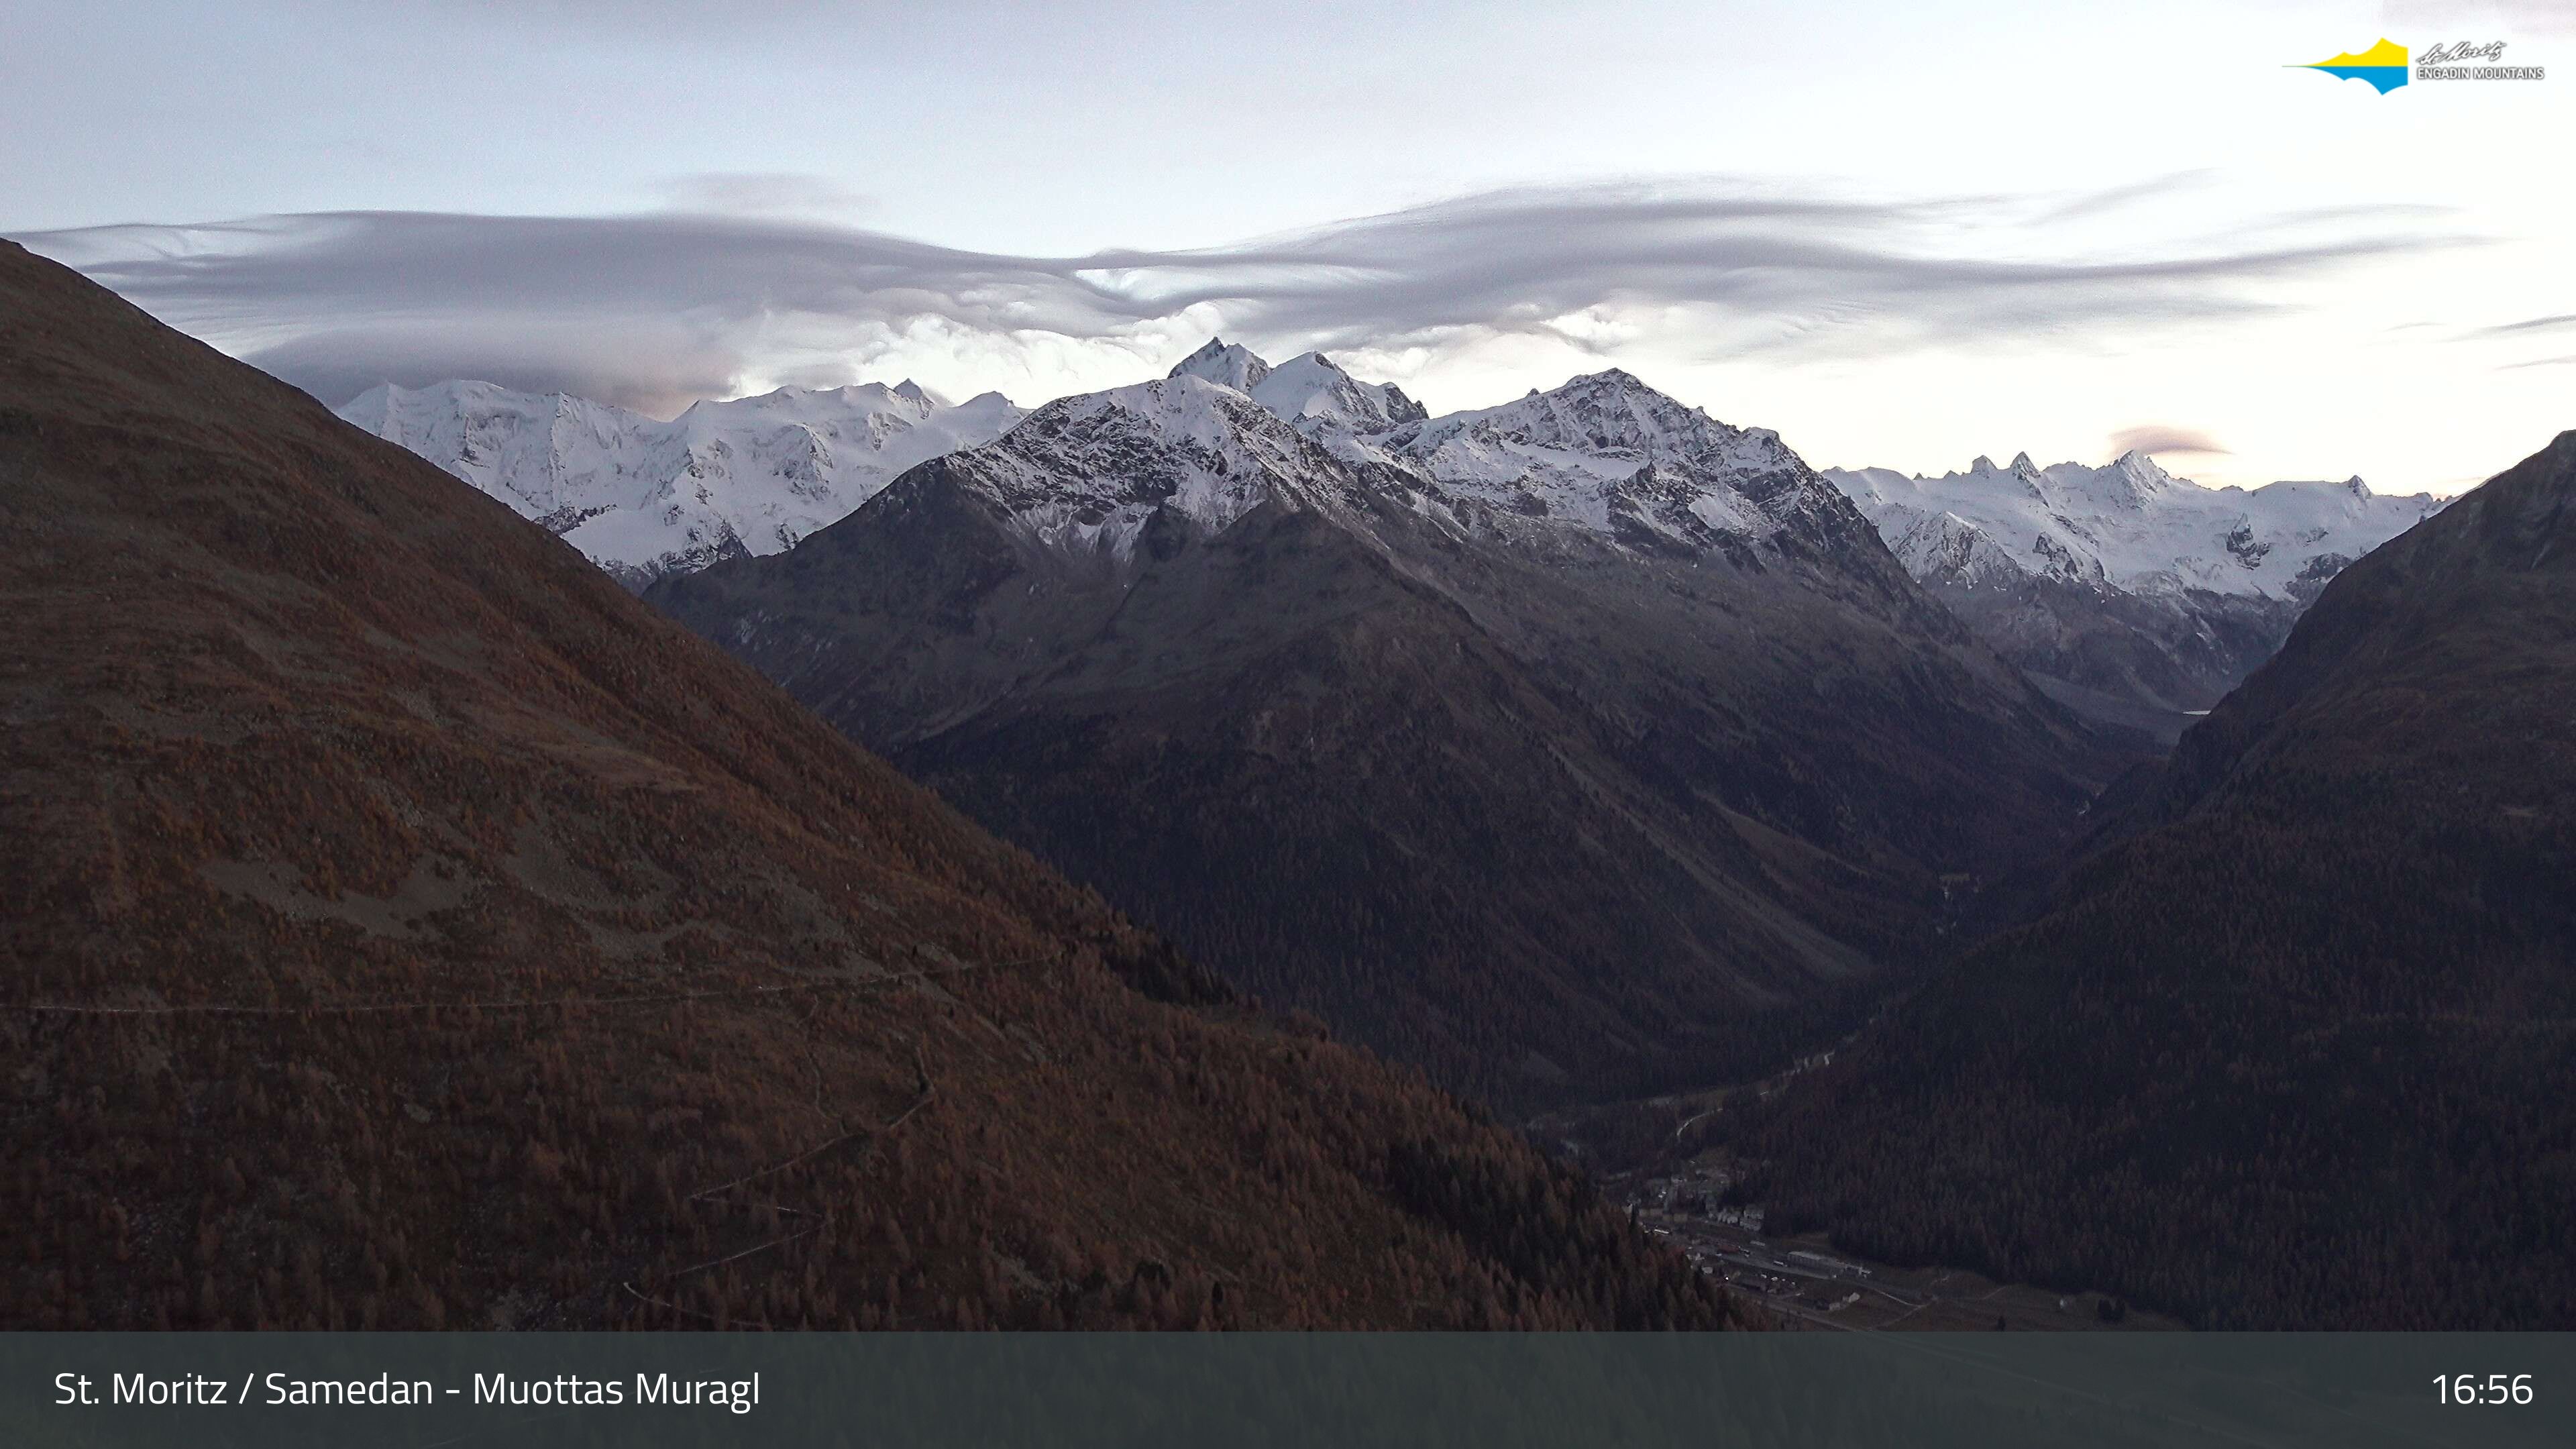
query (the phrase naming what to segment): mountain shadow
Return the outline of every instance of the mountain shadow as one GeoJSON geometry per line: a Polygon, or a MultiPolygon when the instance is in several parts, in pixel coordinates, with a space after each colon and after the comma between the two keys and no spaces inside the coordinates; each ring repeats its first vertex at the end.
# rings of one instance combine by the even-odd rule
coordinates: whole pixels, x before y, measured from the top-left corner
{"type": "Polygon", "coordinates": [[[1718,1326],[1729,1303],[1677,1255],[1650,1245],[1587,1185],[1420,1079],[1241,1002],[1165,944],[944,805],[494,500],[16,246],[0,244],[0,874],[0,1115],[0,1328],[1718,1326]]]}
{"type": "Polygon", "coordinates": [[[2105,1287],[2219,1327],[2558,1328],[2576,1320],[2576,1263],[2564,1228],[2576,1207],[2576,799],[2576,433],[2570,433],[2340,573],[2269,662],[2185,736],[2167,768],[2134,779],[2043,917],[1984,943],[1840,1057],[1744,1124],[1742,1145],[1770,1160],[1775,1222],[1831,1226],[1840,1242],[1891,1260],[1961,1262],[2000,1277],[2105,1287]]]}

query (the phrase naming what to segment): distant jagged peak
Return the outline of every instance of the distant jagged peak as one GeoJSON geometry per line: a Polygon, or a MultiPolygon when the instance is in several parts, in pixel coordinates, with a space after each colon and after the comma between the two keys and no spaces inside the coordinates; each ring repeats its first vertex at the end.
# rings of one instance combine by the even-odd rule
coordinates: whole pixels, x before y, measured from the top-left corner
{"type": "MultiPolygon", "coordinates": [[[[2192,589],[2228,594],[2298,600],[2308,568],[2318,560],[2358,558],[2443,505],[2429,495],[2395,498],[2375,494],[2360,482],[2274,482],[2255,489],[2213,488],[2175,477],[2144,452],[2129,450],[2098,466],[2066,462],[2033,469],[2025,453],[2004,467],[1981,455],[1965,470],[1932,477],[1882,469],[1832,470],[1826,476],[1869,515],[1892,546],[1925,517],[1947,513],[1972,524],[2006,557],[2029,574],[2103,580],[2130,591],[2192,589]]],[[[1956,553],[1952,552],[1897,550],[1921,580],[1927,567],[1956,553]]]]}
{"type": "Polygon", "coordinates": [[[1240,390],[1197,373],[1177,371],[1167,378],[1061,398],[1036,410],[995,445],[1064,478],[1088,483],[1098,476],[1154,472],[1174,468],[1208,468],[1223,474],[1295,472],[1312,465],[1311,446],[1287,421],[1240,390]]]}
{"type": "Polygon", "coordinates": [[[1299,430],[1240,390],[1196,373],[1177,370],[1169,377],[1065,398],[1046,404],[992,443],[961,453],[938,481],[982,495],[1011,519],[1015,530],[1038,544],[1068,553],[1130,558],[1149,528],[1182,524],[1207,534],[1219,533],[1267,501],[1294,510],[1326,503],[1350,484],[1344,469],[1299,430]]]}
{"type": "Polygon", "coordinates": [[[1266,361],[1240,345],[1226,344],[1221,337],[1211,337],[1209,341],[1178,364],[1167,374],[1167,378],[1194,376],[1248,395],[1272,372],[1266,361]]]}
{"type": "Polygon", "coordinates": [[[1921,473],[1911,475],[1917,484],[1962,484],[2023,494],[2053,503],[2073,499],[2077,504],[2129,509],[2148,508],[2154,499],[2181,482],[2144,453],[2131,449],[2099,467],[2068,461],[2041,467],[2027,451],[2016,452],[2009,464],[1997,465],[1990,455],[1978,454],[1963,471],[1948,472],[1936,478],[1921,473]]]}
{"type": "Polygon", "coordinates": [[[1731,434],[1775,435],[1764,429],[1740,428],[1714,420],[1703,408],[1683,403],[1622,368],[1613,367],[1596,373],[1578,375],[1557,388],[1538,395],[1569,409],[1595,407],[1622,414],[1665,431],[1691,431],[1713,427],[1731,434]]]}
{"type": "Polygon", "coordinates": [[[1301,427],[1315,426],[1346,429],[1358,434],[1374,434],[1427,418],[1427,410],[1394,384],[1361,382],[1321,352],[1308,352],[1272,368],[1250,393],[1267,408],[1301,427]]]}
{"type": "MultiPolygon", "coordinates": [[[[2055,469],[2044,469],[2037,465],[2027,451],[2017,451],[2008,464],[1998,465],[1989,455],[1979,454],[1972,460],[1963,474],[1946,475],[1974,479],[2011,479],[2026,485],[2035,485],[2054,474],[2055,469]]],[[[2075,465],[2057,465],[2062,468],[2075,465]]]]}
{"type": "Polygon", "coordinates": [[[1248,393],[1223,380],[1247,354],[1217,340],[1163,379],[1058,399],[994,443],[961,458],[947,480],[989,498],[1033,540],[1065,550],[1127,557],[1157,517],[1220,533],[1264,503],[1330,512],[1391,506],[1509,535],[1574,528],[1629,545],[1654,534],[1658,548],[1736,546],[1794,527],[1824,543],[1867,531],[1861,517],[1772,433],[1723,425],[1614,368],[1496,408],[1433,419],[1392,384],[1361,383],[1328,357],[1312,351],[1269,369],[1248,393]]]}
{"type": "Polygon", "coordinates": [[[2376,492],[2357,474],[2342,480],[2320,479],[2285,479],[2263,484],[2247,491],[2248,498],[2263,502],[2278,502],[2297,497],[2331,500],[2353,509],[2367,510],[2411,503],[2436,504],[2440,501],[2429,494],[2401,495],[2383,495],[2376,492]]]}
{"type": "Polygon", "coordinates": [[[1577,375],[1558,387],[1537,394],[1569,405],[1590,402],[1620,405],[1640,414],[1685,413],[1706,417],[1701,410],[1683,404],[1624,369],[1615,366],[1597,372],[1577,375]]]}
{"type": "Polygon", "coordinates": [[[1231,434],[1285,432],[1285,420],[1254,402],[1244,390],[1199,372],[1176,370],[1166,378],[1064,397],[1037,410],[1033,417],[1056,413],[1080,419],[1117,413],[1149,425],[1171,441],[1190,439],[1211,443],[1231,434]]]}
{"type": "Polygon", "coordinates": [[[1245,347],[1215,337],[1171,369],[1165,380],[1193,377],[1244,394],[1284,420],[1318,436],[1338,432],[1367,436],[1424,419],[1428,411],[1392,384],[1363,382],[1319,351],[1311,351],[1274,366],[1245,347]]]}
{"type": "Polygon", "coordinates": [[[1475,437],[1616,460],[1683,464],[1696,470],[1751,471],[1804,470],[1804,463],[1771,430],[1737,427],[1711,418],[1704,409],[1684,404],[1617,367],[1578,376],[1551,390],[1536,391],[1497,407],[1444,415],[1390,441],[1413,452],[1425,452],[1462,437],[1475,437]]]}
{"type": "Polygon", "coordinates": [[[1446,494],[1559,528],[1579,528],[1631,545],[1655,535],[1654,548],[1737,548],[1790,530],[1806,542],[1810,556],[1840,555],[1850,540],[1869,537],[1863,517],[1771,430],[1735,427],[1658,391],[1623,369],[1611,367],[1495,407],[1434,417],[1366,441],[1365,447],[1401,467],[1420,473],[1446,494]]]}
{"type": "Polygon", "coordinates": [[[842,421],[856,417],[892,417],[918,422],[950,410],[952,405],[939,395],[908,378],[892,386],[877,382],[858,382],[830,388],[811,388],[791,385],[737,398],[704,400],[692,406],[682,418],[772,416],[799,421],[842,421]]]}
{"type": "Polygon", "coordinates": [[[1356,381],[1347,371],[1320,351],[1308,351],[1270,369],[1265,381],[1278,380],[1273,384],[1294,384],[1302,388],[1356,381]]]}
{"type": "Polygon", "coordinates": [[[2152,456],[2135,449],[2126,450],[2096,475],[2124,486],[2130,496],[2141,502],[2174,486],[2179,481],[2153,460],[2152,456]]]}

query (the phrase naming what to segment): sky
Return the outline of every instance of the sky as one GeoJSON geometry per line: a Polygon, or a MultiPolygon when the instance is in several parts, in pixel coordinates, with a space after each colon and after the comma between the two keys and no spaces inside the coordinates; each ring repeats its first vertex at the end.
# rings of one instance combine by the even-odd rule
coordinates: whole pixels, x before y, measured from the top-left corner
{"type": "Polygon", "coordinates": [[[699,397],[908,377],[957,398],[995,388],[1024,403],[1158,375],[1212,334],[1279,358],[1320,347],[1362,377],[1397,381],[1436,411],[1490,404],[1615,365],[1731,423],[1775,428],[1813,464],[1945,472],[1980,454],[2100,462],[2130,446],[2211,485],[2361,475],[2382,492],[2458,492],[2576,426],[2576,193],[2558,173],[2576,124],[2576,3],[1768,4],[830,4],[788,0],[245,0],[81,6],[0,0],[11,60],[0,98],[0,233],[82,269],[168,321],[336,403],[372,384],[463,376],[592,396],[667,416],[699,397]],[[2389,93],[2303,67],[2386,37],[2412,49],[2505,41],[2505,64],[2545,66],[2542,81],[2417,81],[2389,93]]]}

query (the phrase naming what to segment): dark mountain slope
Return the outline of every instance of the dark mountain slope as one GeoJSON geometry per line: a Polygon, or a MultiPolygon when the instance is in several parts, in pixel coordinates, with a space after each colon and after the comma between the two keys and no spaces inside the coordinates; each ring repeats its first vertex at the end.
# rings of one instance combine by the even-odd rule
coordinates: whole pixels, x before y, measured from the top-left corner
{"type": "Polygon", "coordinates": [[[2004,657],[2025,670],[2039,687],[2087,718],[2140,731],[2168,746],[2282,645],[2301,610],[2297,600],[2222,595],[2206,591],[2141,596],[2095,580],[2028,574],[1996,580],[1926,580],[1926,587],[2004,657]]]}
{"type": "Polygon", "coordinates": [[[2073,870],[2052,913],[1977,950],[1751,1133],[1751,1145],[1775,1156],[1780,1211],[1888,1256],[1966,1261],[2002,1274],[2106,1285],[2221,1325],[2563,1327],[2576,1320],[2576,1015],[2576,517],[2576,432],[2346,569],[2298,625],[2282,652],[2185,736],[2169,769],[2132,789],[2107,846],[2073,870]]]}
{"type": "Polygon", "coordinates": [[[0,246],[0,870],[10,883],[0,943],[0,1326],[964,1325],[1715,1325],[1725,1306],[1686,1264],[1645,1244],[1586,1186],[1403,1072],[1229,1004],[1223,988],[1014,848],[998,843],[495,502],[15,246],[0,246]]]}
{"type": "Polygon", "coordinates": [[[2103,753],[1912,584],[1847,502],[1769,434],[1728,428],[1613,372],[1485,414],[1426,421],[1370,437],[1292,427],[1242,394],[1191,375],[1049,405],[998,443],[929,463],[788,555],[719,567],[649,595],[1006,836],[1023,842],[1263,997],[1314,1009],[1350,1033],[1494,1099],[1649,1092],[1768,1061],[1883,984],[1879,969],[1925,953],[1950,918],[1943,873],[1992,879],[2064,847],[2103,753]]]}

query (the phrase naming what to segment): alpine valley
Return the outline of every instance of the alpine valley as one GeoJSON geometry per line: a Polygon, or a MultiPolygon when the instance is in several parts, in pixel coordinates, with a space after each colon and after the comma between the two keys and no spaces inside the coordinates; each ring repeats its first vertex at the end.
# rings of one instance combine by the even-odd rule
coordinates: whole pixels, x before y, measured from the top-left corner
{"type": "MultiPolygon", "coordinates": [[[[2547,1233],[2476,1202],[2559,1203],[2568,1124],[2513,1084],[2567,1077],[2563,810],[2554,800],[2568,440],[2454,505],[2343,482],[2204,489],[2131,452],[2102,467],[1989,462],[1937,478],[1811,468],[1773,432],[1721,422],[1613,368],[1494,407],[1442,415],[1313,353],[1279,364],[1215,340],[1157,379],[1018,410],[993,393],[950,408],[909,384],[704,403],[672,422],[468,383],[371,391],[339,411],[502,500],[921,784],[1102,897],[1115,916],[970,873],[958,888],[1082,936],[1130,984],[1203,1013],[1234,999],[1426,1069],[1435,1083],[1583,1136],[1665,1122],[1619,1152],[1642,1163],[1684,1152],[1783,1232],[1821,1231],[1841,1252],[2128,1296],[2200,1325],[2531,1326],[2563,1317],[2569,1272],[2547,1233]],[[1698,1090],[1778,1074],[1738,1109],[1698,1090]],[[2437,1284],[2388,1243],[2434,1243],[2437,1284]]],[[[1724,1317],[1603,1237],[1586,1293],[1629,1273],[1661,1284],[1609,1311],[1622,1323],[1724,1317]]],[[[1533,1278],[1479,1312],[1590,1321],[1533,1278]]],[[[1400,1212],[1464,1147],[1390,1157],[1400,1212]]],[[[1376,1068],[1314,1048],[1313,1069],[1358,1083],[1376,1068]]],[[[1159,1297],[1074,1306],[1056,1312],[1153,1316],[1159,1297]]],[[[282,876],[233,881],[326,916],[282,876]]]]}
{"type": "Polygon", "coordinates": [[[0,915],[1,1328],[1016,1327],[1717,1327],[1740,1316],[1720,1286],[1641,1233],[1589,1182],[1405,1071],[1246,1003],[1090,894],[969,822],[502,506],[52,263],[0,244],[0,799],[10,907],[0,915]]]}
{"type": "Polygon", "coordinates": [[[647,596],[1006,837],[1025,844],[1239,984],[1499,1102],[1645,1092],[1758,1066],[1856,1011],[1977,918],[1987,888],[2072,841],[2091,795],[2131,759],[2033,686],[1900,567],[1859,509],[1770,432],[1726,425],[1613,369],[1494,408],[1430,418],[1397,389],[1359,382],[1319,355],[1272,367],[1244,349],[1212,342],[1161,380],[1050,402],[997,440],[925,463],[793,550],[663,577],[647,596]]]}
{"type": "Polygon", "coordinates": [[[2203,1326],[2556,1329],[2576,1320],[2576,1096],[2576,630],[2576,432],[2567,434],[2334,577],[2276,655],[2184,735],[2170,762],[2121,784],[2043,914],[1982,943],[1838,1057],[1739,1122],[1737,1144],[1767,1167],[1777,1229],[1824,1224],[1851,1250],[2136,1295],[2203,1326]]]}
{"type": "MultiPolygon", "coordinates": [[[[2290,626],[2334,572],[2442,506],[2434,495],[2378,496],[2360,478],[2212,490],[2175,477],[2134,451],[2102,467],[1977,459],[1968,470],[1934,478],[1877,468],[1820,470],[1861,509],[1911,576],[2045,693],[2093,722],[2140,730],[2164,746],[2279,647],[2290,626]]],[[[640,591],[664,572],[692,572],[723,557],[774,555],[858,508],[901,472],[936,456],[993,441],[1027,414],[996,391],[951,406],[911,381],[775,393],[696,404],[668,423],[588,399],[458,380],[415,389],[380,384],[335,409],[343,417],[428,459],[561,536],[626,586],[640,591]]],[[[1315,437],[1377,435],[1428,416],[1397,386],[1359,382],[1316,353],[1274,368],[1245,349],[1212,342],[1181,369],[1244,393],[1315,437]]]]}
{"type": "Polygon", "coordinates": [[[248,1333],[217,1354],[315,1389],[197,1436],[260,1443],[270,1407],[335,1440],[639,1439],[1198,1443],[2576,1446],[2576,413],[2576,213],[2525,148],[2576,126],[2528,0],[2490,31],[2323,15],[2242,35],[2113,6],[1534,5],[1461,14],[1100,4],[820,15],[773,6],[248,3],[12,12],[0,293],[0,1337],[42,1372],[0,1376],[0,1445],[78,1437],[61,1410],[130,1378],[88,1440],[153,1433],[223,1368],[37,1335],[248,1333]],[[543,1332],[647,1331],[602,1404],[543,1332]],[[340,1360],[347,1331],[442,1332],[444,1367],[340,1360]],[[1247,1329],[1229,1351],[1064,1336],[1247,1329]],[[373,1412],[414,1371],[443,1375],[416,1421],[373,1412]],[[1313,1330],[1437,1332],[1421,1347],[1283,1339],[1313,1330]],[[770,1359],[767,1333],[894,1331],[770,1359]],[[2350,1339],[2323,1357],[2211,1329],[2350,1339]]]}

